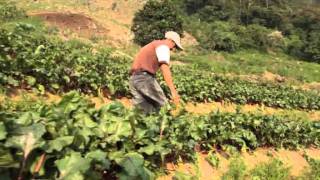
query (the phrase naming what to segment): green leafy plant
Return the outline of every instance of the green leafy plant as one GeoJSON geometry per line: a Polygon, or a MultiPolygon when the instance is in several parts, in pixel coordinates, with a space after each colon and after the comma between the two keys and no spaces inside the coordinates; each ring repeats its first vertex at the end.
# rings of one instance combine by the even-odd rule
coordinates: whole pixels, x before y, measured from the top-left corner
{"type": "Polygon", "coordinates": [[[250,176],[253,178],[251,179],[270,180],[286,180],[290,178],[290,168],[284,166],[284,165],[281,161],[277,159],[274,159],[267,163],[260,164],[252,170],[251,169],[250,176]]]}
{"type": "Polygon", "coordinates": [[[3,21],[7,21],[21,18],[25,18],[26,16],[26,12],[25,14],[24,10],[17,8],[15,4],[11,1],[4,0],[0,0],[0,22],[3,21]]]}
{"type": "MultiPolygon", "coordinates": [[[[97,109],[92,104],[77,93],[73,92],[65,95],[59,103],[46,105],[42,104],[21,109],[12,106],[5,108],[0,108],[0,164],[1,168],[0,173],[2,177],[13,178],[23,177],[28,178],[56,178],[65,179],[94,177],[98,180],[104,173],[108,176],[113,177],[135,179],[153,179],[167,158],[176,163],[181,158],[195,162],[198,156],[194,150],[196,145],[205,151],[215,147],[231,146],[240,149],[254,149],[261,146],[268,146],[294,148],[310,146],[319,146],[319,126],[318,122],[290,120],[284,117],[262,116],[250,114],[214,112],[204,116],[194,116],[183,112],[174,117],[165,109],[159,114],[146,116],[135,110],[127,110],[119,103],[112,103],[97,109]]],[[[236,164],[229,176],[243,176],[244,168],[236,164]]]]}
{"type": "Polygon", "coordinates": [[[244,163],[243,159],[241,159],[241,157],[236,156],[231,160],[228,171],[225,173],[223,175],[221,179],[224,180],[232,180],[230,179],[236,180],[240,180],[245,179],[246,175],[247,175],[246,172],[247,167],[246,166],[244,163]]]}

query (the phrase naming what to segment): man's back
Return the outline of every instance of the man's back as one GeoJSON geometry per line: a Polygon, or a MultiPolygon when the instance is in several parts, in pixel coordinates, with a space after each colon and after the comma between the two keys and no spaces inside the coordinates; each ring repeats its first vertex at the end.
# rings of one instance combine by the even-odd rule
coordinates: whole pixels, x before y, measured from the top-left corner
{"type": "Polygon", "coordinates": [[[159,62],[157,58],[156,49],[158,47],[162,45],[165,45],[165,41],[161,40],[156,40],[152,42],[143,47],[138,53],[135,58],[133,64],[131,68],[131,72],[140,71],[147,71],[152,74],[156,74],[159,68],[159,62]]]}

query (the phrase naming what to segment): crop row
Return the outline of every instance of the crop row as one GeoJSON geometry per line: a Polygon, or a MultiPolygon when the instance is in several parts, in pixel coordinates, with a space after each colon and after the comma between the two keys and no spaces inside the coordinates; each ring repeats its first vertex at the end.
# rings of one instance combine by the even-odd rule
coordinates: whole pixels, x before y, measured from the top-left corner
{"type": "Polygon", "coordinates": [[[63,179],[77,179],[81,178],[100,179],[103,172],[109,177],[117,177],[121,179],[153,179],[156,171],[167,158],[174,161],[181,157],[192,160],[195,156],[195,148],[206,150],[216,148],[235,147],[239,149],[254,149],[261,146],[268,146],[292,148],[311,146],[320,146],[320,123],[300,120],[290,120],[285,117],[265,116],[237,113],[214,113],[204,116],[193,116],[182,112],[176,116],[171,116],[165,108],[161,110],[160,114],[145,116],[134,110],[128,110],[118,103],[110,104],[97,109],[91,104],[76,93],[72,92],[66,95],[58,104],[30,106],[22,111],[13,110],[7,107],[0,106],[0,175],[13,178],[20,176],[27,179],[31,178],[52,179],[56,178],[63,179]]]}
{"type": "MultiPolygon", "coordinates": [[[[0,84],[5,86],[38,89],[41,93],[45,90],[53,92],[67,92],[71,90],[76,90],[81,92],[94,94],[103,89],[107,90],[110,95],[126,96],[130,96],[128,84],[130,60],[120,57],[116,57],[112,55],[112,50],[108,49],[102,49],[93,54],[93,47],[75,40],[64,42],[60,39],[44,36],[42,31],[29,24],[20,23],[10,30],[0,29],[0,84]]],[[[255,83],[238,79],[215,75],[210,72],[203,72],[195,67],[185,66],[173,67],[175,83],[180,94],[184,100],[200,102],[213,101],[228,101],[240,104],[262,104],[273,107],[315,110],[320,110],[320,97],[319,93],[294,89],[292,87],[270,83],[255,83]]],[[[166,88],[162,80],[162,86],[165,90],[166,88]]]]}

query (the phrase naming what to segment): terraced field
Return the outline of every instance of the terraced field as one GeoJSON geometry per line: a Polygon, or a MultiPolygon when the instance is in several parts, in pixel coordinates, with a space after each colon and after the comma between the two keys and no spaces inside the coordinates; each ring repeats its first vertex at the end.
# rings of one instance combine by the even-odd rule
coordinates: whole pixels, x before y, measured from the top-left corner
{"type": "MultiPolygon", "coordinates": [[[[294,87],[289,84],[266,81],[253,81],[249,79],[215,73],[198,65],[186,63],[182,66],[178,64],[172,66],[175,83],[183,101],[179,107],[174,107],[169,104],[158,113],[146,116],[131,105],[128,84],[128,71],[132,60],[128,54],[132,54],[132,48],[122,53],[124,46],[120,50],[114,47],[103,48],[84,38],[70,40],[64,39],[51,28],[44,25],[42,20],[26,17],[22,14],[8,19],[1,19],[0,36],[0,177],[7,179],[228,179],[261,179],[268,177],[275,179],[316,179],[320,177],[320,96],[319,91],[294,87]]],[[[25,7],[31,13],[36,14],[37,4],[25,7]]],[[[157,76],[169,99],[170,96],[162,78],[157,76]]],[[[16,8],[1,2],[0,7],[5,7],[9,11],[16,8]]],[[[44,13],[45,2],[39,2],[39,12],[44,13]]],[[[86,19],[97,18],[99,14],[93,14],[86,19]]],[[[74,7],[72,3],[67,5],[68,9],[74,7]]],[[[90,7],[99,7],[96,3],[90,7]]]]}

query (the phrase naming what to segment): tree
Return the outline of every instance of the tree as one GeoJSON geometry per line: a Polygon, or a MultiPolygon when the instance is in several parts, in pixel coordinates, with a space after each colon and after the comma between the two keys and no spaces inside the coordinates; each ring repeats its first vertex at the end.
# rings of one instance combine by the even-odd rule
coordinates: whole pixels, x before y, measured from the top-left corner
{"type": "Polygon", "coordinates": [[[132,24],[131,30],[134,34],[134,42],[142,46],[143,46],[149,43],[153,40],[159,39],[163,39],[165,32],[170,31],[175,31],[181,35],[182,35],[183,31],[182,24],[182,20],[179,16],[173,5],[168,0],[158,1],[152,0],[147,2],[143,8],[135,14],[133,21],[133,26],[132,24]]]}

